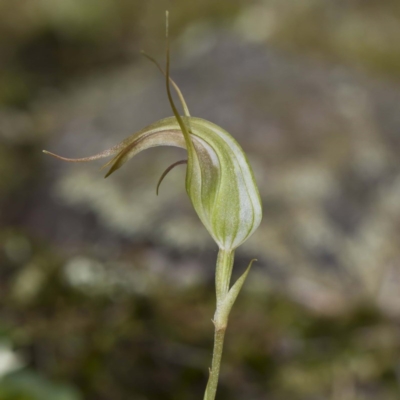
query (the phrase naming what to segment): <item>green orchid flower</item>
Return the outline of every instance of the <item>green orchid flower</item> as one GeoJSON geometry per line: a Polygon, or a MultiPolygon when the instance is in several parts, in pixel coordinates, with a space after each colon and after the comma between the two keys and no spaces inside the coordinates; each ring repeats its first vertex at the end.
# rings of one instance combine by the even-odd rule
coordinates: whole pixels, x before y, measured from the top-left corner
{"type": "Polygon", "coordinates": [[[84,162],[114,155],[113,159],[105,165],[110,167],[106,178],[120,168],[131,158],[143,150],[157,146],[174,146],[187,149],[189,159],[178,163],[187,162],[186,181],[186,190],[195,210],[204,225],[221,249],[234,249],[242,243],[255,231],[261,220],[261,204],[258,192],[250,166],[244,153],[237,142],[224,130],[211,122],[199,118],[189,117],[170,117],[159,121],[146,127],[128,138],[116,146],[103,152],[90,157],[78,159],[68,159],[54,155],[64,160],[74,162],[84,162]]]}
{"type": "Polygon", "coordinates": [[[114,156],[104,167],[109,167],[107,177],[123,166],[127,161],[142,151],[155,146],[176,146],[187,150],[187,159],[174,163],[163,173],[157,186],[157,194],[161,182],[169,171],[178,164],[186,164],[186,191],[196,212],[203,224],[215,241],[220,249],[217,262],[216,275],[217,309],[213,320],[216,332],[214,353],[210,376],[204,399],[210,400],[215,398],[224,335],[230,310],[248,274],[251,263],[244,273],[229,290],[229,286],[235,249],[250,237],[260,224],[262,217],[262,207],[259,193],[250,164],[243,150],[234,138],[222,128],[206,120],[190,116],[189,110],[178,86],[169,76],[169,46],[167,40],[167,60],[165,73],[155,60],[147,56],[162,71],[166,78],[166,87],[168,99],[174,115],[156,122],[133,134],[114,147],[89,157],[74,159],[67,158],[45,151],[45,153],[69,162],[87,162],[106,157],[114,156]],[[184,116],[181,116],[176,107],[171,93],[170,84],[174,87],[184,111],[184,116]]]}

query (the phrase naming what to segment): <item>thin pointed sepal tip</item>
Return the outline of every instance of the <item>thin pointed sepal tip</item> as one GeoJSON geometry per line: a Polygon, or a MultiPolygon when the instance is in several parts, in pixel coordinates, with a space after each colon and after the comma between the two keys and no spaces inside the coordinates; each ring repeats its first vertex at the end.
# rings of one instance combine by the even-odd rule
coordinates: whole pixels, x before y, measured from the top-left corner
{"type": "Polygon", "coordinates": [[[43,153],[51,156],[55,158],[60,159],[66,161],[71,161],[71,159],[63,157],[51,152],[46,150],[42,150],[43,153]]]}
{"type": "Polygon", "coordinates": [[[58,155],[46,150],[42,150],[42,153],[49,155],[50,155],[56,158],[60,158],[60,156],[58,156],[58,155]]]}
{"type": "Polygon", "coordinates": [[[165,13],[166,19],[166,36],[168,39],[169,33],[169,12],[167,9],[165,13]]]}

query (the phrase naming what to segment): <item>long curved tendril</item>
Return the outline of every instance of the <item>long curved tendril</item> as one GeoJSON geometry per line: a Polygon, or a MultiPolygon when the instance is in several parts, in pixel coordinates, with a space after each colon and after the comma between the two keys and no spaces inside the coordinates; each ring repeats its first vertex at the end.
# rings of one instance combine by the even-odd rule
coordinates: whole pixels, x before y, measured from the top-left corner
{"type": "Polygon", "coordinates": [[[179,165],[186,164],[187,164],[187,160],[181,160],[179,161],[178,161],[169,166],[163,173],[160,178],[157,184],[156,192],[157,196],[159,192],[159,188],[162,182],[168,173],[174,168],[179,165]]]}

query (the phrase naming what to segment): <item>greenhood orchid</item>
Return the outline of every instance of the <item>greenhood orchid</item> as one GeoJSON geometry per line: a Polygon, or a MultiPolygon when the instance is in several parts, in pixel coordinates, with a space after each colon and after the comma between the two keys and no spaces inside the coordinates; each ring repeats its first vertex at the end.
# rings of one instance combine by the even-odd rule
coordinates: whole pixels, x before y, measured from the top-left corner
{"type": "MultiPolygon", "coordinates": [[[[174,146],[187,149],[188,154],[186,178],[186,190],[196,212],[210,234],[221,249],[232,250],[236,248],[241,244],[253,233],[260,223],[262,214],[261,203],[258,191],[251,168],[245,154],[239,145],[231,135],[220,127],[204,119],[192,117],[188,115],[183,117],[176,113],[175,116],[163,119],[148,126],[124,140],[119,144],[103,152],[86,158],[72,159],[62,157],[46,152],[65,161],[76,162],[86,162],[105,157],[114,156],[104,167],[110,167],[107,177],[117,170],[131,158],[143,150],[157,146],[174,146]]],[[[171,106],[174,102],[170,97],[171,106]]]]}
{"type": "Polygon", "coordinates": [[[262,214],[261,201],[251,167],[243,150],[230,134],[218,126],[206,120],[190,116],[189,111],[181,92],[176,84],[169,76],[169,47],[167,43],[167,60],[165,73],[155,60],[149,57],[165,75],[168,99],[174,115],[156,122],[131,135],[119,144],[98,154],[85,158],[71,159],[45,152],[65,161],[76,162],[87,162],[110,156],[114,157],[103,167],[109,167],[107,177],[124,165],[127,161],[142,151],[155,146],[176,146],[187,150],[187,160],[177,162],[167,169],[160,179],[157,189],[163,178],[175,165],[186,163],[186,190],[196,212],[205,227],[218,245],[220,250],[217,263],[216,279],[217,293],[217,309],[213,320],[216,330],[216,344],[210,376],[204,399],[214,399],[218,379],[220,355],[218,356],[217,342],[220,343],[220,354],[229,312],[247,275],[249,268],[230,290],[229,285],[233,262],[234,250],[251,236],[261,222],[262,214]],[[171,93],[170,84],[174,87],[182,105],[185,115],[181,116],[176,107],[171,93]]]}

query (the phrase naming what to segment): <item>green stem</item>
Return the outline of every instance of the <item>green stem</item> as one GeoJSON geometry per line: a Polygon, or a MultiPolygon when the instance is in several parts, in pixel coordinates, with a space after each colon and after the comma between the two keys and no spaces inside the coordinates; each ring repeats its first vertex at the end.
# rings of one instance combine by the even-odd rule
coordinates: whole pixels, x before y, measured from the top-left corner
{"type": "Polygon", "coordinates": [[[231,277],[234,259],[234,251],[230,250],[230,251],[220,249],[218,253],[217,261],[216,266],[216,288],[217,306],[217,310],[221,305],[225,298],[229,290],[229,288],[231,277]]]}
{"type": "Polygon", "coordinates": [[[220,249],[218,255],[216,269],[216,290],[217,304],[213,322],[215,327],[213,357],[209,377],[204,397],[204,400],[214,400],[216,394],[219,376],[223,347],[225,333],[227,325],[230,307],[227,309],[226,300],[228,295],[234,257],[234,251],[228,251],[220,249]]]}
{"type": "Polygon", "coordinates": [[[222,330],[215,330],[214,341],[214,347],[213,352],[212,365],[209,374],[209,378],[204,396],[204,400],[214,400],[216,395],[220,369],[223,347],[225,332],[226,328],[222,330]]]}

